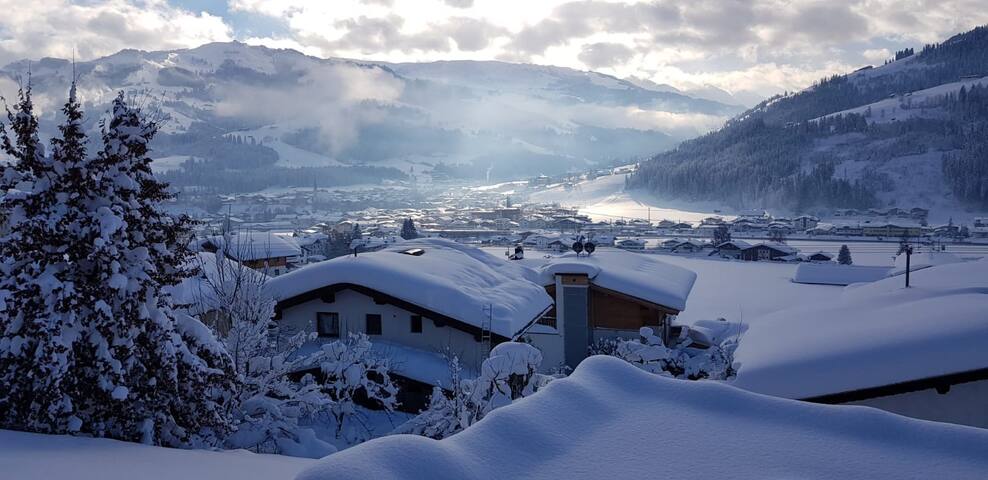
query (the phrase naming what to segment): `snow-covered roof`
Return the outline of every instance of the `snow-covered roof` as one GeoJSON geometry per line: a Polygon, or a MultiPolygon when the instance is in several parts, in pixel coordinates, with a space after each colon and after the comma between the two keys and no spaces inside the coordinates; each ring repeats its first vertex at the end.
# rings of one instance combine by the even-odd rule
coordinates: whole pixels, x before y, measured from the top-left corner
{"type": "Polygon", "coordinates": [[[723,248],[728,245],[732,246],[740,250],[746,249],[751,247],[751,244],[743,240],[729,240],[716,245],[716,248],[723,248]]]}
{"type": "Polygon", "coordinates": [[[764,242],[759,242],[752,245],[747,248],[753,248],[763,246],[774,249],[778,251],[783,252],[789,254],[795,254],[799,251],[793,247],[783,243],[770,241],[762,241],[764,242]]]}
{"type": "Polygon", "coordinates": [[[853,283],[872,282],[888,277],[891,267],[883,266],[872,266],[844,265],[829,263],[803,263],[798,265],[792,280],[797,283],[810,284],[835,285],[845,286],[853,283]]]}
{"type": "Polygon", "coordinates": [[[378,251],[347,256],[308,265],[270,280],[266,287],[276,300],[282,301],[327,286],[338,284],[357,284],[477,327],[481,327],[481,319],[488,315],[487,308],[493,306],[491,331],[501,336],[512,337],[553,304],[552,299],[538,283],[536,273],[516,263],[506,261],[476,248],[439,238],[427,238],[400,242],[378,251]],[[401,253],[420,248],[423,253],[416,255],[401,253]]]}
{"type": "Polygon", "coordinates": [[[846,287],[838,299],[782,310],[750,321],[734,358],[740,367],[734,385],[757,392],[792,398],[809,398],[988,368],[988,264],[988,258],[978,261],[934,266],[912,273],[911,287],[906,290],[902,276],[846,287]]]}
{"type": "Polygon", "coordinates": [[[416,435],[395,435],[378,438],[325,457],[298,476],[298,480],[400,479],[417,478],[468,480],[498,478],[552,479],[703,478],[758,479],[913,478],[920,472],[934,471],[941,478],[981,478],[988,469],[988,458],[984,454],[988,431],[916,420],[872,409],[821,405],[757,395],[716,382],[688,382],[650,374],[614,357],[594,356],[581,363],[570,377],[556,380],[533,395],[491,412],[480,422],[455,435],[439,441],[416,435]],[[732,439],[724,449],[711,444],[715,439],[732,439]]]}
{"type": "Polygon", "coordinates": [[[661,261],[649,255],[608,248],[599,248],[591,255],[577,255],[573,252],[557,256],[527,258],[522,261],[536,269],[539,274],[539,282],[543,285],[549,285],[553,283],[557,274],[586,274],[595,285],[653,303],[678,310],[684,310],[688,296],[696,279],[696,274],[690,270],[661,261]]]}
{"type": "Polygon", "coordinates": [[[203,245],[210,245],[215,249],[224,251],[226,255],[237,260],[245,261],[284,257],[293,257],[301,254],[301,249],[295,240],[285,235],[279,235],[272,232],[244,231],[225,235],[210,236],[204,240],[203,245]]]}

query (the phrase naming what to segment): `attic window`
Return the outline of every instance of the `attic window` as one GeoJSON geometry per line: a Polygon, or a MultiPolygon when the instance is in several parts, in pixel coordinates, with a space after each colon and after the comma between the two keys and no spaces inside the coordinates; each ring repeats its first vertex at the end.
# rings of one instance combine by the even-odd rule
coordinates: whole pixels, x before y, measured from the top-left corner
{"type": "Polygon", "coordinates": [[[420,256],[424,254],[425,250],[421,248],[411,248],[401,251],[400,253],[413,256],[420,256]]]}

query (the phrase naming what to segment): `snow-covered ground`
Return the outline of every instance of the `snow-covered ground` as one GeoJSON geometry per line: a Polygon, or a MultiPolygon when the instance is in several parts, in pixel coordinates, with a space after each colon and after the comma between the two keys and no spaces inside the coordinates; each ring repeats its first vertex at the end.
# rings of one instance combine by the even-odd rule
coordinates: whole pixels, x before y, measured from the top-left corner
{"type": "Polygon", "coordinates": [[[647,373],[615,358],[598,356],[584,361],[570,377],[552,382],[536,394],[499,409],[471,428],[442,441],[407,435],[380,438],[323,459],[297,477],[301,480],[391,479],[466,479],[509,478],[544,479],[656,478],[809,479],[864,478],[920,478],[933,471],[940,478],[983,478],[988,468],[988,430],[913,420],[870,408],[818,405],[753,394],[719,383],[674,380],[647,373]]]}
{"type": "Polygon", "coordinates": [[[49,479],[96,480],[207,480],[224,479],[249,480],[290,479],[303,469],[313,464],[315,460],[276,455],[255,454],[247,451],[215,451],[173,449],[112,440],[53,435],[46,435],[0,430],[0,478],[8,480],[49,479]]]}
{"type": "Polygon", "coordinates": [[[555,185],[529,195],[528,200],[535,203],[558,203],[564,206],[578,207],[580,212],[589,216],[596,221],[608,221],[622,218],[629,219],[650,219],[656,221],[663,219],[686,222],[698,222],[710,216],[720,216],[726,219],[734,218],[713,212],[720,207],[713,204],[702,204],[660,200],[642,191],[625,191],[625,174],[614,174],[580,182],[568,187],[564,185],[555,185]]]}

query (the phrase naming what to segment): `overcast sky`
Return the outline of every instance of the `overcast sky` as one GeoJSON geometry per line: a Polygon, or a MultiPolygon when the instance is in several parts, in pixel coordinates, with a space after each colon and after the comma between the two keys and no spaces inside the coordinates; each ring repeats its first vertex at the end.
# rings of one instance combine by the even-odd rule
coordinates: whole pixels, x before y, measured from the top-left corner
{"type": "Polygon", "coordinates": [[[85,60],[130,47],[148,50],[189,47],[212,41],[240,40],[252,44],[291,48],[322,57],[336,56],[399,62],[450,59],[499,60],[548,64],[600,71],[622,77],[636,76],[686,89],[708,84],[733,92],[756,92],[762,95],[802,88],[821,76],[882,62],[897,49],[935,41],[988,22],[988,0],[663,0],[657,1],[545,0],[0,0],[0,63],[46,56],[69,57],[75,47],[76,57],[85,60]]]}

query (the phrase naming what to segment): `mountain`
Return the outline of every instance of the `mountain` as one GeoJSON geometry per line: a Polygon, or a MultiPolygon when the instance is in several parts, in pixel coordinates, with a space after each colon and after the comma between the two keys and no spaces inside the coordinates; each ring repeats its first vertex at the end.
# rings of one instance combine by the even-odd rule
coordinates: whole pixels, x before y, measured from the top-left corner
{"type": "Polygon", "coordinates": [[[833,75],[798,93],[770,98],[726,123],[723,128],[679,145],[676,149],[659,154],[642,163],[628,184],[662,196],[720,201],[738,208],[766,206],[803,213],[839,207],[919,206],[944,211],[988,211],[988,27],[981,27],[919,50],[905,49],[883,66],[863,68],[846,75],[833,75]]]}
{"type": "MultiPolygon", "coordinates": [[[[163,131],[153,145],[157,167],[166,179],[181,186],[197,185],[231,191],[249,191],[276,185],[324,185],[378,181],[383,178],[425,177],[427,173],[478,178],[505,179],[586,169],[596,164],[637,158],[675,146],[679,141],[716,128],[742,108],[672,92],[653,91],[607,75],[564,68],[499,62],[447,62],[394,64],[318,58],[296,52],[236,43],[210,43],[197,48],[150,52],[131,50],[74,65],[62,58],[15,62],[0,70],[0,91],[10,99],[20,78],[30,71],[35,95],[43,111],[42,129],[52,134],[74,70],[87,112],[101,112],[118,90],[139,98],[163,120],[163,131]]],[[[95,133],[99,116],[92,117],[88,123],[95,133]]]]}
{"type": "Polygon", "coordinates": [[[693,87],[685,89],[681,88],[677,88],[667,84],[659,84],[649,79],[635,76],[624,79],[642,88],[655,91],[676,93],[689,96],[695,98],[709,100],[730,105],[741,105],[750,107],[763,101],[765,97],[750,91],[740,91],[732,93],[709,84],[705,84],[697,87],[693,87]]]}

